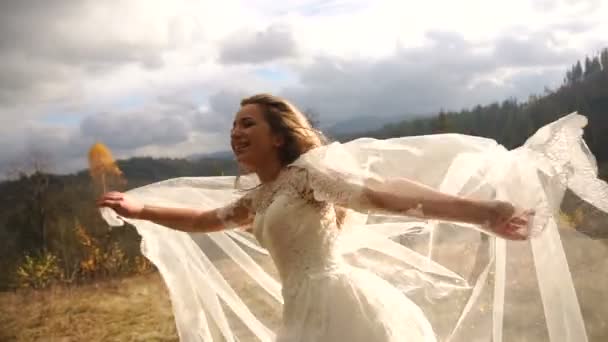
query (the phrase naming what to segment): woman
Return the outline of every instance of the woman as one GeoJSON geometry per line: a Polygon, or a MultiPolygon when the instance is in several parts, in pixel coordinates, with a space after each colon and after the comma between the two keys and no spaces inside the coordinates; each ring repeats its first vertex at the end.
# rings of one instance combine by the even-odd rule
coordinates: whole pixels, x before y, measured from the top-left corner
{"type": "Polygon", "coordinates": [[[367,270],[352,266],[344,260],[339,244],[341,232],[347,228],[343,221],[349,209],[359,213],[376,213],[408,216],[416,218],[457,222],[473,225],[487,234],[510,240],[527,240],[540,225],[533,223],[534,209],[522,211],[508,201],[474,199],[438,191],[421,183],[403,178],[373,177],[341,164],[349,162],[348,157],[332,160],[336,167],[318,161],[327,157],[323,137],[313,129],[303,114],[285,100],[268,94],[261,94],[243,100],[239,111],[236,115],[231,133],[231,147],[241,168],[257,176],[260,184],[225,206],[205,210],[147,205],[123,193],[111,192],[100,197],[98,205],[112,209],[123,218],[150,222],[180,231],[191,233],[210,233],[250,225],[258,243],[268,250],[278,272],[282,286],[283,310],[281,327],[276,337],[276,341],[435,341],[437,336],[422,310],[389,282],[367,270]]]}

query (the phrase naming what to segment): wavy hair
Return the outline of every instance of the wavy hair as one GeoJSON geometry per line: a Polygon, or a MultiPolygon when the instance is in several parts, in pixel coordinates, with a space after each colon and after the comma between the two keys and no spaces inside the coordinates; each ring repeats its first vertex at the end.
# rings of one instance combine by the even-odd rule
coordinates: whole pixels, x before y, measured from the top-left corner
{"type": "MultiPolygon", "coordinates": [[[[241,100],[241,106],[253,104],[258,105],[262,111],[264,118],[269,125],[272,132],[283,138],[283,145],[279,148],[278,155],[281,165],[286,166],[294,162],[303,154],[317,147],[327,144],[328,140],[321,131],[314,128],[308,118],[295,106],[285,99],[271,94],[263,93],[245,98],[241,100]]],[[[346,215],[345,209],[335,206],[336,219],[339,226],[342,226],[346,215]]]]}

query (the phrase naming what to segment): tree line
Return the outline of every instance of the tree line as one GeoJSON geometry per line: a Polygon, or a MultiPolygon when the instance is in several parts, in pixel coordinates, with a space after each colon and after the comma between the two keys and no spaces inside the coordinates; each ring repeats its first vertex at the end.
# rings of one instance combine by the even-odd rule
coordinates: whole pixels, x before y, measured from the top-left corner
{"type": "MultiPolygon", "coordinates": [[[[441,111],[434,116],[403,119],[403,121],[387,125],[378,130],[366,132],[360,135],[376,138],[385,138],[442,133],[458,133],[476,135],[494,139],[509,149],[522,145],[528,137],[541,127],[570,113],[576,111],[588,118],[589,123],[584,132],[585,141],[601,165],[602,177],[608,176],[606,168],[608,160],[608,47],[595,56],[585,58],[582,64],[579,60],[567,71],[562,83],[556,90],[545,89],[544,94],[530,95],[527,101],[520,102],[513,98],[457,111],[441,111]]],[[[350,136],[336,137],[342,141],[350,140],[359,136],[350,136]]]]}

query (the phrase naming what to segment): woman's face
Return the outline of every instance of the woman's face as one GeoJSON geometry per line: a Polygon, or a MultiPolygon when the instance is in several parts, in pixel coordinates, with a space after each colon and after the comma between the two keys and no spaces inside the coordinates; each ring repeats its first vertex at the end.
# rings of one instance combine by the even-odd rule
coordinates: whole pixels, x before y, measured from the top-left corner
{"type": "Polygon", "coordinates": [[[261,109],[257,104],[249,104],[242,107],[236,115],[233,123],[233,127],[231,131],[231,146],[238,162],[247,169],[254,172],[259,166],[272,161],[272,159],[278,159],[278,150],[281,145],[281,139],[271,132],[271,128],[265,119],[261,109]]]}

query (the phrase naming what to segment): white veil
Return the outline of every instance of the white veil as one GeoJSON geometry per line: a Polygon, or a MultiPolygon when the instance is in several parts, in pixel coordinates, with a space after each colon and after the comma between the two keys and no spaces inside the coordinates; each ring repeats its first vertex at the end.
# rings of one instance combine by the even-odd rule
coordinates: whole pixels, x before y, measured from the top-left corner
{"type": "MultiPolygon", "coordinates": [[[[378,140],[365,138],[341,144],[334,143],[306,154],[296,163],[319,170],[347,172],[355,181],[361,177],[387,179],[403,176],[447,193],[483,199],[497,198],[510,201],[523,208],[535,208],[534,238],[523,242],[512,242],[486,235],[471,225],[421,220],[409,217],[351,212],[341,235],[342,252],[350,263],[376,273],[402,291],[424,311],[440,341],[586,341],[608,336],[608,291],[602,283],[608,268],[608,245],[581,231],[608,231],[608,185],[597,178],[597,165],[582,138],[586,117],[573,113],[540,129],[520,148],[509,151],[491,139],[455,134],[434,135],[378,140]]],[[[145,221],[124,219],[136,227],[142,238],[142,251],[158,268],[169,289],[180,339],[187,341],[271,341],[281,318],[281,286],[267,251],[247,232],[241,229],[205,234],[190,234],[176,231],[145,221]]],[[[172,179],[131,190],[129,194],[149,205],[214,208],[227,204],[243,194],[234,188],[234,176],[172,179]]],[[[112,211],[104,209],[102,215],[112,225],[123,224],[112,211]]],[[[255,185],[256,179],[245,179],[255,185]]]]}

